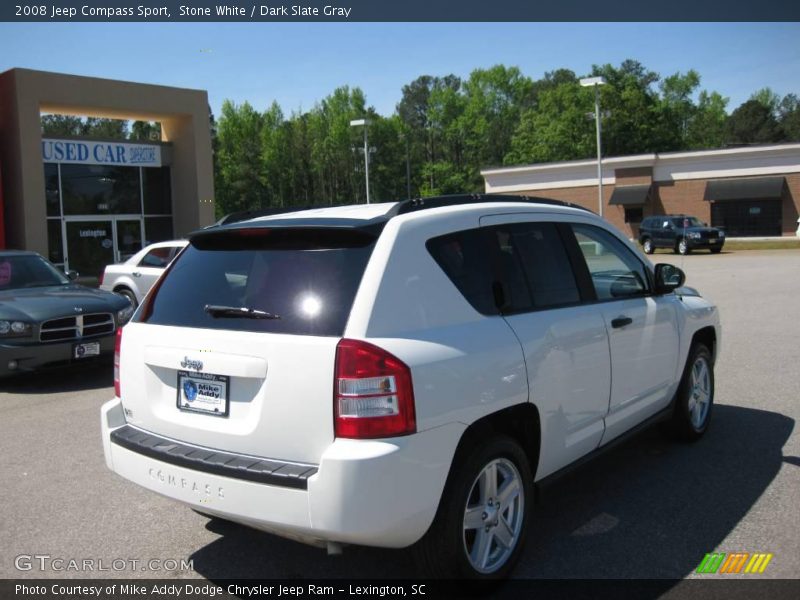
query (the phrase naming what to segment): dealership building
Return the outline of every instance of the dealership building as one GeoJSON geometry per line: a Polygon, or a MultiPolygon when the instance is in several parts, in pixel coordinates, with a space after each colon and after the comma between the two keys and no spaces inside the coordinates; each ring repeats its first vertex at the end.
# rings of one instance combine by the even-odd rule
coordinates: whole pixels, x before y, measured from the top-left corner
{"type": "Polygon", "coordinates": [[[0,74],[0,247],[34,250],[65,269],[75,270],[88,279],[97,278],[105,265],[123,260],[149,243],[178,237],[214,221],[212,153],[207,92],[202,91],[19,69],[13,69],[0,74]],[[47,113],[157,122],[161,124],[161,139],[146,142],[76,138],[42,138],[41,115],[47,113]]]}
{"type": "MultiPolygon", "coordinates": [[[[603,216],[630,237],[636,238],[640,221],[648,215],[679,214],[693,215],[714,226],[724,227],[729,237],[767,237],[796,235],[800,209],[800,144],[776,144],[685,152],[656,153],[603,158],[602,166],[603,216]]],[[[599,212],[597,160],[578,160],[482,170],[487,193],[506,193],[546,197],[571,202],[599,212]]]]}

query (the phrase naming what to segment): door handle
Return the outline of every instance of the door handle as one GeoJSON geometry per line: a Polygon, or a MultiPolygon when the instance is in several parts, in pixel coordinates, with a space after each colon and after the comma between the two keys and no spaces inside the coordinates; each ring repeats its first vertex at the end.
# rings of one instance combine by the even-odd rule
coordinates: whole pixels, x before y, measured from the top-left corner
{"type": "Polygon", "coordinates": [[[141,273],[137,271],[135,271],[131,274],[135,277],[141,277],[141,273]]]}
{"type": "Polygon", "coordinates": [[[631,317],[621,316],[616,318],[611,321],[612,328],[621,328],[630,324],[634,321],[631,317]]]}

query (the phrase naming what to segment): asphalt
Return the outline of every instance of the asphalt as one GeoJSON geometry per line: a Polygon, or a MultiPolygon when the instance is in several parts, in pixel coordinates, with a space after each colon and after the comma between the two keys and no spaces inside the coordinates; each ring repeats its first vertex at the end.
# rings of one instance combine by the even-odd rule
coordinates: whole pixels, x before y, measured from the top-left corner
{"type": "MultiPolygon", "coordinates": [[[[530,535],[515,576],[555,578],[690,578],[706,552],[769,552],[775,555],[762,577],[795,578],[800,574],[800,511],[797,506],[800,489],[800,439],[794,422],[800,417],[800,251],[784,250],[678,256],[657,252],[653,262],[671,262],[685,269],[688,281],[720,306],[724,329],[721,355],[716,368],[716,405],[708,434],[696,444],[673,443],[653,429],[618,447],[547,489],[533,512],[530,535]]],[[[339,556],[242,527],[203,517],[179,504],[133,485],[105,469],[100,441],[99,406],[113,395],[110,364],[88,369],[55,372],[0,382],[0,577],[200,577],[215,580],[234,577],[284,578],[305,577],[413,577],[417,574],[408,552],[351,547],[339,556]],[[16,570],[15,558],[21,555],[48,555],[53,558],[90,559],[108,568],[114,560],[192,560],[193,571],[142,571],[141,567],[102,572],[16,570]]]]}

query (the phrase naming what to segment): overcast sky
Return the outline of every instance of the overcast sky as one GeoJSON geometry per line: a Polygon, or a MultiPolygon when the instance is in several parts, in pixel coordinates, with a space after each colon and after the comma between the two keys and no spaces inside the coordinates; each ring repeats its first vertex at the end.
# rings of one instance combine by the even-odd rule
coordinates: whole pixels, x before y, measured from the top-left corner
{"type": "Polygon", "coordinates": [[[730,98],[729,112],[746,100],[752,92],[767,85],[780,94],[800,93],[800,24],[796,23],[634,23],[630,24],[528,23],[402,24],[398,23],[106,24],[1,24],[0,29],[0,71],[20,67],[208,90],[213,112],[218,115],[223,100],[248,101],[261,110],[276,99],[287,114],[295,109],[307,109],[340,85],[360,86],[379,113],[390,114],[401,97],[401,87],[421,74],[467,76],[472,69],[496,64],[515,65],[533,79],[562,66],[585,75],[594,63],[618,63],[627,58],[636,59],[663,76],[693,68],[701,74],[701,86],[730,98]]]}

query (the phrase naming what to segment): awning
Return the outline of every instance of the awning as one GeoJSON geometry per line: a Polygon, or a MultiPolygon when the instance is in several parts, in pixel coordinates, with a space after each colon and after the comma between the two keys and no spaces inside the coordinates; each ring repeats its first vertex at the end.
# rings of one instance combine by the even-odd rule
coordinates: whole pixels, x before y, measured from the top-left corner
{"type": "Polygon", "coordinates": [[[782,197],[785,177],[780,176],[772,177],[744,178],[712,180],[707,182],[704,198],[707,201],[724,201],[750,199],[778,199],[782,197]]]}
{"type": "Polygon", "coordinates": [[[632,185],[616,187],[612,193],[609,203],[609,205],[631,206],[636,207],[644,205],[648,199],[651,187],[650,183],[642,185],[632,185]]]}

